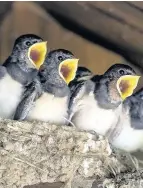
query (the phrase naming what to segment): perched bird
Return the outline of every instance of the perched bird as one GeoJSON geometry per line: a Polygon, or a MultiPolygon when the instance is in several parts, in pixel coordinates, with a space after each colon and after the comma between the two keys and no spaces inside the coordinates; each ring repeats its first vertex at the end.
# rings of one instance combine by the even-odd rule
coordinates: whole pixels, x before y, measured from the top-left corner
{"type": "Polygon", "coordinates": [[[133,95],[126,99],[123,104],[123,109],[119,119],[116,126],[116,131],[113,131],[111,136],[108,138],[111,140],[111,144],[117,148],[132,153],[140,150],[143,151],[143,88],[141,89],[133,95]]]}
{"type": "Polygon", "coordinates": [[[59,125],[66,124],[68,123],[68,106],[70,94],[70,90],[68,86],[68,85],[72,79],[73,80],[75,76],[78,64],[78,59],[75,59],[72,53],[66,50],[61,49],[55,50],[54,50],[48,53],[45,62],[41,67],[39,71],[39,79],[36,79],[33,83],[27,90],[24,100],[22,101],[21,102],[17,109],[14,119],[19,120],[37,120],[52,123],[59,125]]]}
{"type": "Polygon", "coordinates": [[[36,75],[37,75],[39,67],[41,66],[44,61],[47,50],[47,47],[46,42],[42,42],[41,38],[35,35],[29,34],[25,35],[23,35],[17,38],[16,40],[11,54],[2,66],[0,66],[0,117],[3,118],[9,118],[9,119],[13,118],[16,109],[18,105],[22,98],[22,96],[26,86],[31,83],[36,75]]]}
{"type": "Polygon", "coordinates": [[[80,83],[84,82],[89,79],[93,76],[93,74],[90,70],[85,67],[83,67],[79,66],[77,69],[75,79],[74,77],[74,81],[73,79],[69,84],[69,88],[70,86],[71,93],[73,93],[78,85],[78,84],[82,84],[80,83]]]}
{"type": "Polygon", "coordinates": [[[77,127],[84,130],[94,131],[99,134],[106,135],[110,133],[117,123],[119,115],[122,111],[122,104],[125,99],[131,95],[132,95],[133,91],[137,85],[139,78],[135,73],[133,69],[127,65],[119,64],[115,64],[108,69],[103,75],[97,75],[89,80],[83,83],[79,84],[75,91],[72,94],[69,107],[70,111],[70,121],[77,127]]]}
{"type": "Polygon", "coordinates": [[[74,79],[74,80],[70,82],[70,84],[74,81],[76,80],[77,81],[86,80],[90,79],[93,75],[93,74],[89,69],[85,67],[79,66],[77,69],[75,78],[74,79]]]}

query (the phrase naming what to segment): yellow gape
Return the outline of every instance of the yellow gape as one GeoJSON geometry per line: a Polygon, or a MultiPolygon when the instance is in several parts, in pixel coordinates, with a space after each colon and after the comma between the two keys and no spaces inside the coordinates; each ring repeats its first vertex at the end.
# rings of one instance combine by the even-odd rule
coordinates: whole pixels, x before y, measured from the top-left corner
{"type": "Polygon", "coordinates": [[[137,86],[140,76],[130,75],[126,75],[121,77],[120,77],[117,82],[117,86],[118,92],[119,92],[122,99],[123,100],[124,100],[128,97],[132,95],[134,90],[137,86]]]}
{"type": "Polygon", "coordinates": [[[38,69],[40,68],[40,67],[44,62],[47,51],[47,42],[39,42],[34,44],[29,48],[28,52],[28,56],[34,66],[38,69]]]}
{"type": "Polygon", "coordinates": [[[60,75],[68,85],[75,77],[78,65],[78,63],[79,59],[67,59],[63,61],[62,61],[59,66],[59,73],[60,75]]]}

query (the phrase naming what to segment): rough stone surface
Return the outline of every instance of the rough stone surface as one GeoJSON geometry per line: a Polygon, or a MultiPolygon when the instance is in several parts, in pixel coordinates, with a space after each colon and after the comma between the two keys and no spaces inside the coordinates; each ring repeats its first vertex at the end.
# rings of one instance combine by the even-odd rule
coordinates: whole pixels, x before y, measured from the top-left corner
{"type": "MultiPolygon", "coordinates": [[[[47,123],[35,122],[21,122],[6,120],[0,120],[0,188],[21,188],[36,184],[48,182],[50,183],[57,182],[64,182],[61,188],[91,188],[93,181],[100,182],[95,188],[105,184],[107,188],[114,187],[118,184],[122,188],[123,188],[121,176],[123,172],[130,171],[132,165],[128,161],[128,157],[122,155],[117,153],[113,153],[107,140],[101,136],[93,135],[87,132],[79,131],[72,127],[49,125],[47,123]]],[[[131,173],[126,179],[127,184],[131,175],[131,173]]]]}
{"type": "Polygon", "coordinates": [[[37,185],[27,186],[23,187],[26,188],[60,188],[64,185],[62,184],[64,183],[58,182],[54,183],[41,183],[37,185]]]}

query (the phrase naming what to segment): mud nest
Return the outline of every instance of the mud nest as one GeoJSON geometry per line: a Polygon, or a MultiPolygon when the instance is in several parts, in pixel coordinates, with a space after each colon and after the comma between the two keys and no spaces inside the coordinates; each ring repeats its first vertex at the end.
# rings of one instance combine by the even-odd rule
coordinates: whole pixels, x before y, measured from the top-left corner
{"type": "Polygon", "coordinates": [[[108,140],[103,137],[97,135],[93,135],[87,132],[80,131],[75,128],[64,126],[48,125],[50,124],[39,122],[22,122],[7,120],[0,120],[0,188],[21,188],[36,184],[48,182],[50,183],[57,182],[63,182],[62,187],[81,188],[95,188],[99,187],[114,188],[118,188],[143,187],[142,180],[142,171],[136,171],[134,163],[129,156],[118,151],[113,152],[108,142],[108,140]]]}

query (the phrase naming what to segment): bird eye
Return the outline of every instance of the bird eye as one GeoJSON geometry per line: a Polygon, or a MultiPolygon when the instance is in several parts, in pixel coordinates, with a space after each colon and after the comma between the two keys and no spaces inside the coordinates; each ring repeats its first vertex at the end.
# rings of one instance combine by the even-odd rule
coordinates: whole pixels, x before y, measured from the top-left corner
{"type": "Polygon", "coordinates": [[[119,70],[120,75],[124,75],[125,74],[124,70],[119,70]]]}
{"type": "Polygon", "coordinates": [[[63,57],[62,56],[58,56],[58,60],[62,61],[63,59],[63,57]]]}
{"type": "Polygon", "coordinates": [[[27,46],[30,46],[31,44],[28,40],[26,43],[27,46]]]}

